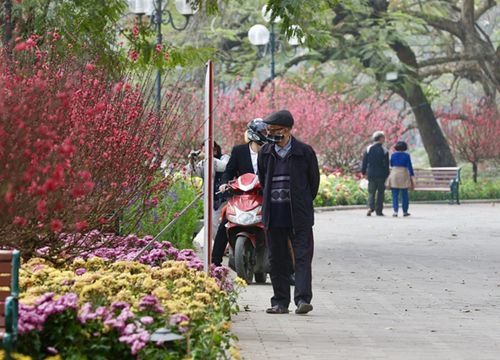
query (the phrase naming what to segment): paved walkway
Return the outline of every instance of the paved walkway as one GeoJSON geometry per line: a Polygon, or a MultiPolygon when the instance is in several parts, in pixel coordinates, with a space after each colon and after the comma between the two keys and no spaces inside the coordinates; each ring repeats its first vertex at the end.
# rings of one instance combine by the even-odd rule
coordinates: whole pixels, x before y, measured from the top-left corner
{"type": "Polygon", "coordinates": [[[410,209],[413,214],[410,218],[375,217],[367,218],[362,210],[331,212],[317,214],[315,254],[313,272],[314,311],[307,316],[289,315],[268,315],[264,313],[273,290],[270,285],[252,285],[242,294],[240,305],[244,309],[234,320],[234,331],[238,337],[244,359],[251,360],[271,359],[330,360],[386,359],[409,360],[418,359],[441,360],[447,359],[500,360],[500,205],[415,205],[410,209]]]}

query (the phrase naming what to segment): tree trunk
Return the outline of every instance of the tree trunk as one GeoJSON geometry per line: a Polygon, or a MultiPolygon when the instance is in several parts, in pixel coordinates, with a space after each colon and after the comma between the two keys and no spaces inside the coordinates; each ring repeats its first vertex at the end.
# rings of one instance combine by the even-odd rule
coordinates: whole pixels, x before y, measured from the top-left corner
{"type": "Polygon", "coordinates": [[[456,166],[456,162],[446,139],[438,123],[432,108],[420,85],[416,80],[418,76],[415,69],[418,69],[416,55],[410,47],[402,42],[397,41],[390,45],[396,53],[400,61],[408,66],[407,75],[409,80],[403,80],[393,85],[396,92],[411,105],[422,140],[429,159],[431,167],[452,167],[456,166]]]}
{"type": "Polygon", "coordinates": [[[477,183],[478,173],[478,167],[477,162],[472,162],[473,174],[473,179],[474,183],[477,183]]]}
{"type": "Polygon", "coordinates": [[[412,107],[415,118],[422,140],[423,144],[428,156],[431,167],[456,167],[456,162],[446,139],[442,131],[431,107],[427,99],[420,86],[420,85],[412,83],[406,83],[405,90],[399,93],[412,107]]]}

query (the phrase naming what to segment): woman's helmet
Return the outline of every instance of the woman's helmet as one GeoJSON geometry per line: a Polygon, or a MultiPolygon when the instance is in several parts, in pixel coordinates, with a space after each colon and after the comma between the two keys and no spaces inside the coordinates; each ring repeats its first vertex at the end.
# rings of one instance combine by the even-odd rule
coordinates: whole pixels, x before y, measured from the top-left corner
{"type": "Polygon", "coordinates": [[[261,118],[257,118],[250,121],[247,125],[246,136],[248,140],[253,141],[260,145],[267,143],[267,124],[261,118]]]}

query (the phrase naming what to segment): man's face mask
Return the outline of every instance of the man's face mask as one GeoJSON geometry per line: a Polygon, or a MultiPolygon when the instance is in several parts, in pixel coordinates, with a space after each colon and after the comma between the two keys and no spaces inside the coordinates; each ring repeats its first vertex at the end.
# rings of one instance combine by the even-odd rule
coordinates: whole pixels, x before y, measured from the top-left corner
{"type": "Polygon", "coordinates": [[[278,143],[282,141],[285,137],[285,129],[281,128],[282,129],[268,129],[268,133],[267,140],[271,143],[278,143]]]}

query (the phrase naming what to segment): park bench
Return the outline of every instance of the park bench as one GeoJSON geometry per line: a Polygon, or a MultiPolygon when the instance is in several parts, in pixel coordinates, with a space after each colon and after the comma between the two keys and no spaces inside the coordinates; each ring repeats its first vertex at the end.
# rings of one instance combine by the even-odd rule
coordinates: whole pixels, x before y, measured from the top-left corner
{"type": "Polygon", "coordinates": [[[460,169],[459,167],[434,167],[436,168],[414,169],[416,181],[415,191],[427,191],[450,192],[450,203],[460,204],[459,197],[460,169]]]}
{"type": "Polygon", "coordinates": [[[20,255],[19,251],[0,250],[0,335],[2,342],[2,346],[5,352],[6,359],[11,359],[11,351],[13,351],[17,340],[18,314],[19,277],[20,259],[20,255]]]}

